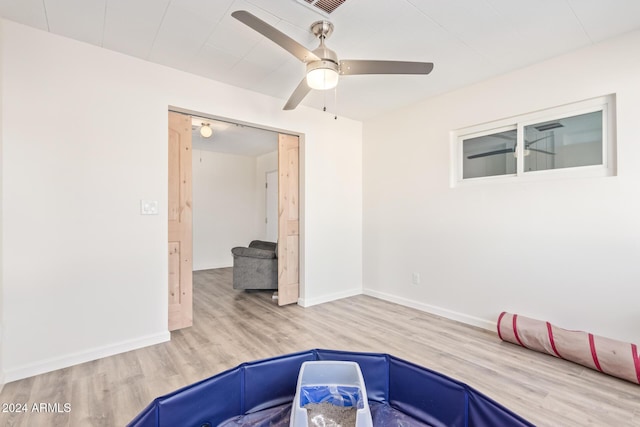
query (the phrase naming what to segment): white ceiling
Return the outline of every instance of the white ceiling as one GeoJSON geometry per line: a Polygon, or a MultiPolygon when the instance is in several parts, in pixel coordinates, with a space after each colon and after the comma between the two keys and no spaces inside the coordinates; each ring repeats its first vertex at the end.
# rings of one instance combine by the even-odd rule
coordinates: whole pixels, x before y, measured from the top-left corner
{"type": "Polygon", "coordinates": [[[192,141],[194,153],[200,150],[255,157],[276,151],[278,147],[278,133],[276,132],[235,123],[231,123],[193,116],[192,119],[192,141]],[[213,132],[212,136],[208,138],[201,137],[200,130],[203,124],[207,124],[212,128],[213,132]]]}
{"type": "MultiPolygon", "coordinates": [[[[350,76],[342,78],[338,87],[336,108],[333,92],[312,92],[301,104],[320,109],[326,104],[328,111],[360,120],[370,118],[429,97],[633,30],[640,27],[640,0],[348,0],[329,17],[336,27],[327,44],[338,53],[339,59],[384,59],[435,62],[434,72],[427,76],[350,76]]],[[[14,21],[237,86],[281,98],[283,105],[304,74],[303,64],[279,47],[231,17],[231,11],[246,9],[311,49],[317,44],[309,29],[311,23],[324,17],[294,0],[0,0],[0,15],[14,21]]]]}

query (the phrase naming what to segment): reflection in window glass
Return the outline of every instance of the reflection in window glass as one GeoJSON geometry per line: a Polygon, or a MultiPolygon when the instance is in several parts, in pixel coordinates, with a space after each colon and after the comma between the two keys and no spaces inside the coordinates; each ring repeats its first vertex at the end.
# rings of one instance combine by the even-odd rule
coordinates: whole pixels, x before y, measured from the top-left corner
{"type": "Polygon", "coordinates": [[[524,172],[603,164],[603,140],[602,111],[596,112],[534,124],[524,127],[525,148],[524,172]]]}
{"type": "Polygon", "coordinates": [[[516,158],[514,155],[516,144],[516,129],[506,131],[478,137],[463,140],[463,179],[492,176],[511,174],[516,174],[516,158]]]}

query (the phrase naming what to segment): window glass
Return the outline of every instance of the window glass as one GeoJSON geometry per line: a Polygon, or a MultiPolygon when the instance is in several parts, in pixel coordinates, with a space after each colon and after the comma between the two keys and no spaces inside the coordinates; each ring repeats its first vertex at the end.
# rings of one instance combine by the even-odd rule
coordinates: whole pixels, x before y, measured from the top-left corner
{"type": "Polygon", "coordinates": [[[603,164],[603,111],[594,112],[530,125],[524,127],[524,172],[584,166],[603,164]]]}
{"type": "Polygon", "coordinates": [[[463,147],[463,179],[511,174],[516,174],[516,162],[515,151],[517,134],[515,129],[482,136],[464,139],[462,143],[463,147]]]}

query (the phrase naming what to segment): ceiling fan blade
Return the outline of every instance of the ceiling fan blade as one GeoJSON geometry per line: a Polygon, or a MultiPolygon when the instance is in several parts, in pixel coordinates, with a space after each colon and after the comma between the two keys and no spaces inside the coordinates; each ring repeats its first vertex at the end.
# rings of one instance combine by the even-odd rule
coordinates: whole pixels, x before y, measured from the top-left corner
{"type": "Polygon", "coordinates": [[[258,18],[252,14],[244,10],[233,11],[231,16],[243,23],[274,42],[292,54],[297,58],[303,62],[316,61],[321,60],[317,56],[302,45],[274,27],[258,18]]]}
{"type": "Polygon", "coordinates": [[[532,141],[526,141],[525,139],[525,147],[527,148],[531,145],[542,140],[549,138],[551,136],[547,136],[543,137],[536,139],[532,141]]]}
{"type": "Polygon", "coordinates": [[[283,110],[294,110],[297,106],[311,90],[306,81],[306,77],[302,79],[302,80],[296,88],[283,108],[283,110]]]}
{"type": "Polygon", "coordinates": [[[472,159],[490,156],[508,153],[513,153],[515,149],[509,148],[505,149],[504,149],[487,152],[473,155],[467,156],[467,159],[472,159]]]}
{"type": "Polygon", "coordinates": [[[531,148],[527,148],[528,150],[542,153],[550,155],[556,155],[556,153],[543,150],[539,149],[531,148]]]}
{"type": "Polygon", "coordinates": [[[433,70],[434,63],[397,61],[371,60],[340,60],[340,75],[347,75],[380,74],[428,74],[433,70]]]}

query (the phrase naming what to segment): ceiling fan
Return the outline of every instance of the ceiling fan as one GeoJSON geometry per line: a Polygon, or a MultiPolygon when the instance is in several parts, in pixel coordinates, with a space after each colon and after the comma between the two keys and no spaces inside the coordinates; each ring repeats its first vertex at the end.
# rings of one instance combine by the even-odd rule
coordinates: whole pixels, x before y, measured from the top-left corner
{"type": "Polygon", "coordinates": [[[323,90],[331,89],[337,86],[339,76],[371,74],[429,74],[433,68],[433,63],[396,61],[366,60],[338,60],[336,53],[325,45],[324,41],[333,31],[333,24],[327,21],[315,21],[311,26],[312,33],[319,38],[320,44],[315,50],[311,51],[282,32],[243,9],[230,14],[235,18],[280,46],[306,64],[306,75],[298,85],[283,108],[285,110],[293,110],[312,89],[323,90]]]}
{"type": "MultiPolygon", "coordinates": [[[[467,159],[472,159],[490,156],[508,153],[516,153],[517,143],[511,148],[502,149],[481,153],[467,156],[467,159]]],[[[539,138],[532,141],[525,141],[525,156],[529,154],[528,152],[533,151],[538,152],[549,155],[555,155],[556,153],[540,149],[532,148],[530,146],[542,140],[549,138],[551,136],[544,136],[546,137],[539,138]]]]}

